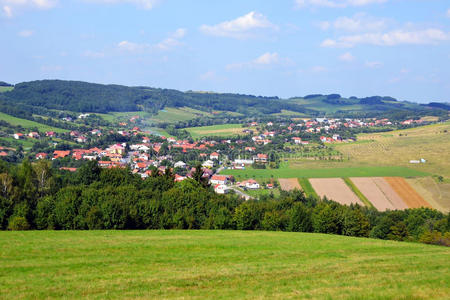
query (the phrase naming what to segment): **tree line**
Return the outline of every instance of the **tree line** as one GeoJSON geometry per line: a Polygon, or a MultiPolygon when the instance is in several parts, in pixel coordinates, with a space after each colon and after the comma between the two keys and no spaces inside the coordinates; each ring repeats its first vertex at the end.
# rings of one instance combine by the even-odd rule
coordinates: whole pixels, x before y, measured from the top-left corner
{"type": "Polygon", "coordinates": [[[203,175],[202,169],[198,166],[191,179],[180,182],[174,182],[174,176],[168,168],[166,173],[159,173],[153,168],[151,176],[144,180],[126,168],[101,169],[95,161],[84,163],[75,173],[71,173],[52,168],[48,160],[35,163],[25,160],[19,165],[10,165],[4,162],[0,162],[0,229],[5,230],[50,229],[63,230],[116,229],[194,229],[270,230],[325,233],[359,237],[367,237],[403,241],[415,241],[445,245],[450,245],[450,215],[426,208],[382,212],[356,205],[344,206],[332,201],[307,197],[301,191],[281,192],[279,197],[269,195],[257,200],[244,201],[236,195],[219,195],[214,192],[203,175]]]}

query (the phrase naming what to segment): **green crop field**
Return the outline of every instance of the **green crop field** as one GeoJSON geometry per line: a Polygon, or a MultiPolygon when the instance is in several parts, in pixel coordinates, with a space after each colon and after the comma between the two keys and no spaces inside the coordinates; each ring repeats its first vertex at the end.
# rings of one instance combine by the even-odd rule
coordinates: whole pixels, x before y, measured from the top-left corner
{"type": "Polygon", "coordinates": [[[232,170],[228,169],[221,172],[221,174],[234,176],[239,180],[249,178],[272,178],[270,177],[279,178],[331,178],[338,177],[336,178],[347,177],[418,177],[427,176],[427,173],[404,167],[359,167],[337,168],[315,169],[296,169],[282,166],[278,169],[253,169],[249,168],[244,170],[232,170]]]}
{"type": "Polygon", "coordinates": [[[234,136],[239,134],[243,134],[243,130],[248,129],[243,127],[242,128],[242,124],[225,124],[221,125],[205,126],[199,127],[195,127],[185,128],[190,133],[193,138],[198,138],[208,136],[222,136],[220,137],[234,136]]]}
{"type": "Polygon", "coordinates": [[[300,185],[306,196],[310,197],[310,196],[314,197],[318,199],[320,198],[315,191],[311,184],[307,178],[299,178],[298,180],[300,185]]]}
{"type": "Polygon", "coordinates": [[[24,119],[19,118],[3,113],[0,112],[0,120],[6,121],[12,125],[17,126],[22,126],[23,128],[27,128],[27,129],[36,127],[42,132],[49,131],[62,132],[66,132],[67,130],[50,126],[36,122],[24,119]]]}
{"type": "Polygon", "coordinates": [[[163,298],[168,299],[258,299],[262,298],[277,299],[303,298],[316,299],[445,299],[450,295],[450,248],[421,244],[317,234],[247,231],[36,231],[32,232],[0,232],[0,298],[7,299],[91,298],[100,299],[136,298],[147,299],[163,298]]]}

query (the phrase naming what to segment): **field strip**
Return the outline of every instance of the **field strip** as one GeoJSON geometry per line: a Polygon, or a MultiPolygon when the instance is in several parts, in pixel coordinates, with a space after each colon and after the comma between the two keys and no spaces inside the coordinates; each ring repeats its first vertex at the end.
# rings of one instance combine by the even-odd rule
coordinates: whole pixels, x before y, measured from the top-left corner
{"type": "Polygon", "coordinates": [[[344,181],[347,185],[367,207],[374,207],[374,205],[372,203],[359,188],[354,182],[353,179],[348,178],[344,178],[344,181]]]}
{"type": "Polygon", "coordinates": [[[299,183],[297,178],[279,178],[278,180],[280,184],[282,190],[289,191],[294,190],[296,189],[301,190],[301,187],[299,183]]]}
{"type": "Polygon", "coordinates": [[[321,198],[326,197],[330,200],[332,200],[344,205],[357,204],[364,206],[363,202],[359,199],[347,185],[342,178],[312,178],[309,180],[314,189],[321,198]]]}
{"type": "Polygon", "coordinates": [[[388,183],[396,192],[403,200],[408,206],[410,208],[414,208],[427,207],[431,208],[431,205],[427,202],[407,183],[404,178],[398,177],[386,177],[385,179],[388,183]]]}
{"type": "Polygon", "coordinates": [[[395,209],[400,210],[408,209],[409,207],[408,206],[400,196],[388,183],[384,178],[380,177],[376,177],[372,179],[376,185],[395,209]]]}
{"type": "Polygon", "coordinates": [[[300,184],[301,188],[304,192],[307,197],[310,197],[319,198],[318,194],[316,192],[309,181],[308,178],[299,178],[298,180],[300,184]]]}
{"type": "Polygon", "coordinates": [[[395,210],[396,208],[389,199],[383,192],[377,184],[375,183],[374,178],[369,177],[367,178],[351,178],[352,181],[374,206],[377,210],[382,211],[391,210],[395,210]]]}

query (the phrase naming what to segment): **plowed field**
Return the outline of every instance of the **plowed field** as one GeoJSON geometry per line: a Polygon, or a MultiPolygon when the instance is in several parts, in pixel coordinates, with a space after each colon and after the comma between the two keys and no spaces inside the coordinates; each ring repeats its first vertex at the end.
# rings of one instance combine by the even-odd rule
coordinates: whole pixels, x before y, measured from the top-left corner
{"type": "Polygon", "coordinates": [[[361,201],[352,191],[341,178],[313,178],[309,180],[311,184],[316,192],[321,198],[325,196],[330,200],[332,200],[344,205],[357,204],[364,206],[364,205],[361,201]]]}
{"type": "Polygon", "coordinates": [[[431,205],[427,202],[408,184],[404,178],[396,177],[386,177],[385,179],[397,194],[399,195],[409,208],[414,208],[427,207],[431,208],[431,205]]]}
{"type": "Polygon", "coordinates": [[[301,187],[299,183],[297,178],[283,178],[278,179],[279,182],[282,190],[289,191],[296,189],[301,190],[301,187]]]}

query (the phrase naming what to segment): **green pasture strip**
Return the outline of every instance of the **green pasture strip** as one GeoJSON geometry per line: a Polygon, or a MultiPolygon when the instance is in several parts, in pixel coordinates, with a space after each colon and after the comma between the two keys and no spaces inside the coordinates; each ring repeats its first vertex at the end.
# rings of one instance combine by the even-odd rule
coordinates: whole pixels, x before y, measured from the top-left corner
{"type": "Polygon", "coordinates": [[[308,179],[309,178],[299,178],[298,180],[301,187],[307,197],[313,197],[319,199],[321,199],[315,191],[308,179]]]}
{"type": "Polygon", "coordinates": [[[351,179],[347,177],[342,179],[344,180],[344,181],[347,185],[357,196],[367,207],[375,208],[374,207],[373,205],[367,198],[357,187],[351,180],[351,179]]]}

